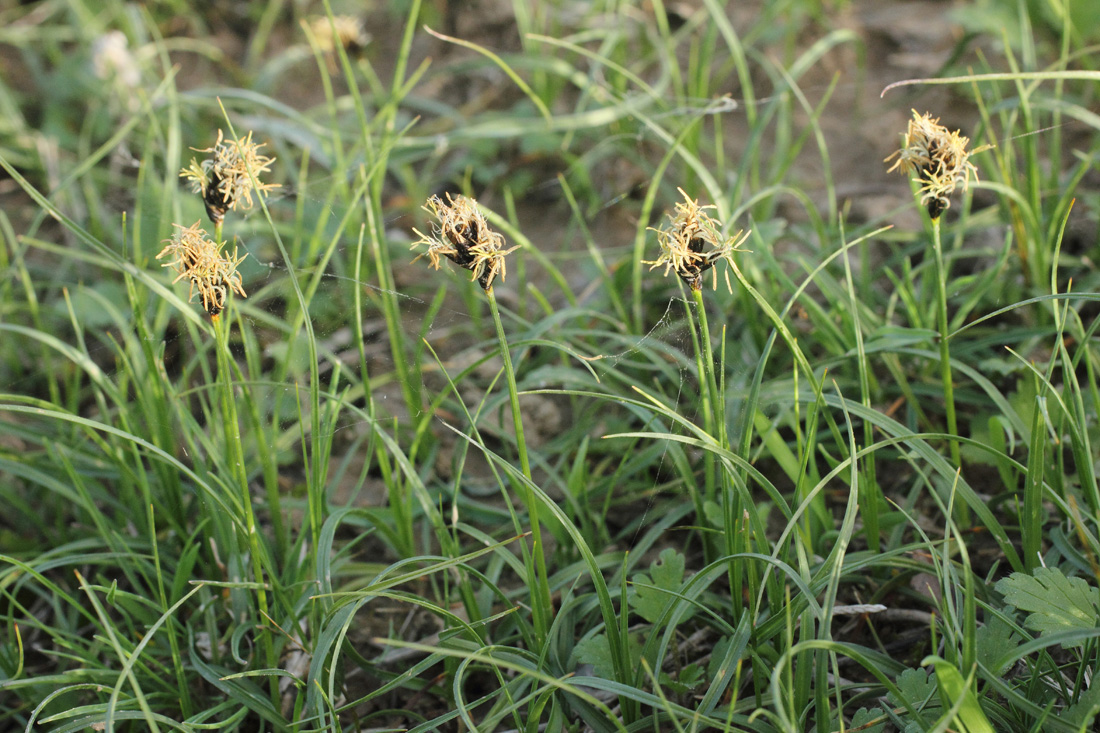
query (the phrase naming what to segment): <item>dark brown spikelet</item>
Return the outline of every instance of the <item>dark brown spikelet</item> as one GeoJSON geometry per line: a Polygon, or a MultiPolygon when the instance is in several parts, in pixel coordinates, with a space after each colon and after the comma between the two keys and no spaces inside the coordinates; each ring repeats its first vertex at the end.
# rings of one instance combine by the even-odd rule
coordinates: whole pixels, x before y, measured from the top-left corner
{"type": "Polygon", "coordinates": [[[175,258],[161,266],[174,268],[178,274],[173,283],[185,278],[189,280],[189,301],[198,290],[205,311],[214,319],[224,310],[229,291],[234,291],[242,297],[247,297],[243,287],[241,277],[236,268],[247,255],[238,257],[236,249],[231,257],[223,255],[217,245],[210,239],[197,222],[189,228],[174,224],[178,231],[167,243],[163,250],[157,255],[157,259],[171,255],[175,258]]]}
{"type": "Polygon", "coordinates": [[[226,199],[225,192],[222,187],[223,180],[216,171],[211,171],[209,185],[201,192],[207,213],[210,219],[215,225],[222,222],[231,202],[226,199]]]}
{"type": "MultiPolygon", "coordinates": [[[[669,215],[669,224],[656,230],[661,252],[656,260],[642,262],[651,265],[651,269],[664,265],[666,277],[669,271],[674,271],[692,290],[702,290],[702,274],[709,270],[718,262],[729,257],[748,238],[748,232],[739,232],[732,237],[723,237],[720,231],[721,224],[705,212],[714,206],[700,206],[696,200],[689,197],[682,189],[678,189],[686,201],[676,204],[674,213],[669,215]]],[[[714,277],[714,288],[718,284],[716,271],[714,277]]]]}
{"type": "Polygon", "coordinates": [[[193,191],[202,195],[208,215],[213,223],[220,224],[228,210],[249,209],[253,204],[252,192],[264,194],[273,189],[278,188],[280,184],[266,184],[259,181],[260,174],[269,171],[274,158],[261,155],[258,151],[264,144],[253,143],[251,133],[237,140],[223,141],[223,133],[219,129],[217,142],[211,148],[194,150],[213,155],[200,162],[193,158],[188,167],[181,171],[180,176],[191,181],[193,191]]]}
{"type": "Polygon", "coordinates": [[[960,185],[965,192],[972,174],[977,181],[977,169],[969,159],[973,153],[988,149],[988,145],[973,151],[968,151],[969,138],[961,135],[958,130],[951,132],[928,114],[922,115],[913,110],[913,117],[909,121],[903,147],[886,158],[885,162],[898,158],[887,172],[899,170],[903,173],[913,173],[920,186],[920,203],[925,206],[932,219],[938,219],[951,204],[950,197],[960,185]]]}
{"type": "Polygon", "coordinates": [[[429,249],[420,256],[427,256],[434,269],[439,269],[441,256],[472,272],[472,279],[476,279],[484,290],[490,291],[497,275],[504,281],[506,270],[505,256],[517,248],[504,249],[504,237],[491,229],[474,200],[461,195],[455,196],[448,194],[446,202],[438,196],[431,196],[424,207],[436,220],[429,235],[413,229],[420,238],[412,246],[426,245],[429,249]]]}

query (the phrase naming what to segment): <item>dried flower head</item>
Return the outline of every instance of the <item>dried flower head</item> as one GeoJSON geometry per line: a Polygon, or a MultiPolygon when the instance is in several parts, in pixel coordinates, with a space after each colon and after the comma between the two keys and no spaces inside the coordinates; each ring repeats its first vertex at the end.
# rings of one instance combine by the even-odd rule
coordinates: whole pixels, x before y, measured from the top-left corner
{"type": "Polygon", "coordinates": [[[332,24],[327,16],[318,16],[309,21],[309,30],[321,51],[330,54],[339,45],[348,50],[352,50],[365,47],[370,42],[370,36],[365,31],[362,19],[358,17],[349,15],[335,15],[332,19],[332,24]]]}
{"type": "MultiPolygon", "coordinates": [[[[701,206],[681,189],[677,189],[686,201],[676,204],[674,213],[669,214],[670,223],[663,228],[655,229],[661,252],[656,260],[642,262],[651,265],[651,270],[664,265],[666,277],[670,270],[674,271],[694,290],[702,290],[702,274],[713,267],[719,260],[726,259],[747,239],[749,232],[739,232],[732,237],[724,237],[720,231],[722,224],[708,215],[705,209],[714,209],[713,205],[701,206]]],[[[717,273],[715,269],[713,287],[717,288],[717,273]]],[[[727,271],[726,282],[732,293],[727,271]]]]}
{"type": "Polygon", "coordinates": [[[173,283],[185,278],[190,279],[189,300],[194,296],[196,290],[201,294],[203,307],[210,316],[216,318],[224,308],[228,293],[231,289],[243,297],[247,297],[236,269],[247,255],[238,257],[236,248],[231,256],[223,256],[218,245],[208,238],[206,233],[197,222],[189,228],[174,224],[178,231],[170,238],[162,251],[157,255],[157,259],[170,255],[175,258],[161,266],[175,268],[178,274],[173,283]]]}
{"type": "Polygon", "coordinates": [[[92,70],[99,79],[107,81],[116,78],[122,88],[132,90],[140,84],[140,69],[133,55],[129,50],[127,36],[119,30],[112,30],[96,38],[91,47],[92,63],[92,70]]]}
{"type": "Polygon", "coordinates": [[[977,181],[977,169],[968,159],[975,151],[966,151],[970,138],[960,135],[960,131],[950,132],[938,123],[940,119],[919,114],[913,109],[913,118],[909,121],[903,147],[886,158],[885,163],[897,157],[889,172],[899,169],[904,173],[916,173],[916,179],[920,184],[921,204],[925,206],[933,219],[938,218],[950,205],[950,196],[959,184],[966,191],[971,173],[977,181]]]}
{"type": "Polygon", "coordinates": [[[428,251],[419,256],[427,256],[435,269],[439,268],[441,254],[456,264],[471,271],[473,279],[477,279],[485,291],[490,291],[494,280],[499,275],[503,281],[506,273],[505,256],[519,247],[503,249],[505,242],[503,236],[491,230],[475,200],[461,195],[453,196],[448,193],[446,202],[438,196],[431,196],[423,208],[438,220],[429,236],[413,229],[420,239],[411,246],[427,245],[428,251]]]}
{"type": "Polygon", "coordinates": [[[197,152],[212,153],[213,157],[205,159],[199,164],[193,157],[189,166],[181,171],[180,176],[191,180],[193,192],[202,194],[210,220],[217,225],[222,221],[227,210],[236,210],[239,204],[244,210],[253,207],[252,194],[255,190],[261,194],[279,187],[279,184],[264,184],[259,182],[260,173],[269,171],[274,158],[261,155],[257,150],[264,145],[252,143],[252,133],[235,141],[223,142],[223,132],[219,130],[216,145],[206,149],[193,149],[197,152]],[[252,182],[253,178],[258,182],[254,190],[252,182]]]}

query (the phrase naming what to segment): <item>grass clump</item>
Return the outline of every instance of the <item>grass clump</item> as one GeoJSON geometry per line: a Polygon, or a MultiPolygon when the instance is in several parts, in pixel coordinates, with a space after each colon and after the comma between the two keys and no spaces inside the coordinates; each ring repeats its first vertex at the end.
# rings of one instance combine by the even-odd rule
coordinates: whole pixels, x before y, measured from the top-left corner
{"type": "MultiPolygon", "coordinates": [[[[1060,43],[966,35],[943,71],[951,100],[862,97],[860,84],[820,72],[859,59],[857,36],[817,1],[746,9],[709,0],[698,8],[632,3],[494,5],[475,19],[455,3],[379,8],[367,17],[335,15],[328,3],[261,3],[209,11],[109,6],[93,17],[76,5],[1,5],[0,55],[19,67],[0,86],[0,573],[0,728],[53,730],[494,731],[1086,730],[1095,724],[1100,572],[1100,489],[1094,459],[1098,415],[1096,229],[1094,74],[1039,71],[1089,65],[1088,27],[1030,19],[1060,43]],[[875,120],[907,130],[892,163],[875,120]],[[432,278],[408,253],[438,269],[447,258],[470,278],[432,278]],[[909,108],[952,110],[949,128],[909,108]]],[[[887,63],[861,64],[875,83],[898,81],[887,63]]]]}

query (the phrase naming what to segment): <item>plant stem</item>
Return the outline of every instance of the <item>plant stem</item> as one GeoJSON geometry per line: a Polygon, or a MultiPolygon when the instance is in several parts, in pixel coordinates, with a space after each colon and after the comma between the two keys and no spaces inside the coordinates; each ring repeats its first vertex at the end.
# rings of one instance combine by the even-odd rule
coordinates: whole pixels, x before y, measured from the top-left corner
{"type": "MultiPolygon", "coordinates": [[[[721,400],[714,371],[714,358],[702,290],[691,288],[694,301],[696,319],[700,333],[701,352],[698,357],[703,393],[703,416],[706,429],[721,446],[726,447],[724,437],[725,432],[722,417],[721,400]]],[[[706,477],[707,499],[714,500],[714,478],[709,470],[706,477]]],[[[713,470],[713,456],[708,453],[708,467],[713,470]]]]}
{"type": "Polygon", "coordinates": [[[539,498],[532,489],[533,481],[525,439],[514,370],[498,306],[492,287],[486,291],[498,337],[508,388],[518,455],[522,472],[527,481],[522,485],[531,525],[536,581],[531,584],[531,601],[535,633],[540,643],[544,642],[548,631],[551,604],[550,593],[539,515],[539,498]]]}
{"type": "MultiPolygon", "coordinates": [[[[704,425],[706,431],[721,449],[731,449],[727,433],[724,396],[715,373],[715,359],[702,290],[691,287],[699,333],[701,349],[698,355],[702,393],[704,425]]],[[[742,507],[730,478],[725,471],[718,471],[719,463],[712,452],[705,450],[704,461],[706,500],[718,502],[722,508],[724,545],[717,549],[721,555],[733,555],[748,549],[745,539],[749,529],[741,527],[742,507]],[[721,497],[716,495],[720,489],[721,497]]],[[[736,571],[737,564],[729,563],[729,580],[732,594],[738,598],[742,592],[742,574],[736,571]]],[[[696,503],[697,522],[701,525],[707,525],[705,508],[696,490],[691,491],[696,503]]],[[[704,538],[704,551],[708,561],[714,560],[712,544],[704,538]]]]}
{"type": "MultiPolygon", "coordinates": [[[[694,301],[696,321],[699,331],[700,352],[697,357],[701,383],[704,426],[706,430],[722,448],[727,448],[723,403],[714,370],[714,354],[710,336],[702,290],[691,288],[694,301]]],[[[708,451],[704,454],[704,471],[705,500],[715,502],[718,482],[715,471],[716,463],[714,455],[708,451]]],[[[692,491],[697,498],[700,523],[704,521],[702,502],[698,501],[698,491],[692,491]]],[[[731,509],[731,501],[722,501],[727,514],[731,509]]],[[[728,547],[724,549],[728,554],[732,549],[728,547]]],[[[726,539],[731,539],[733,535],[728,535],[726,539]]]]}
{"type": "MultiPolygon", "coordinates": [[[[260,620],[270,617],[268,600],[264,583],[263,567],[260,543],[250,494],[241,438],[240,428],[233,391],[233,381],[228,341],[230,321],[221,315],[213,318],[215,332],[217,365],[221,390],[222,414],[226,444],[226,455],[230,469],[239,488],[241,505],[243,509],[246,534],[246,542],[251,560],[254,580],[257,584],[257,601],[260,620]]],[[[268,668],[276,667],[278,661],[270,634],[262,633],[260,642],[265,654],[265,663],[268,668]]],[[[269,678],[273,703],[279,705],[278,679],[273,676],[269,678]]],[[[215,231],[220,236],[220,224],[215,231]]]]}
{"type": "MultiPolygon", "coordinates": [[[[942,251],[940,217],[932,218],[933,248],[936,270],[937,297],[941,375],[945,406],[947,429],[949,436],[949,446],[952,466],[958,469],[961,465],[960,451],[958,443],[955,439],[958,434],[949,346],[949,329],[946,288],[947,274],[942,251]]],[[[965,503],[958,503],[958,520],[962,526],[969,526],[969,510],[965,503]]]]}

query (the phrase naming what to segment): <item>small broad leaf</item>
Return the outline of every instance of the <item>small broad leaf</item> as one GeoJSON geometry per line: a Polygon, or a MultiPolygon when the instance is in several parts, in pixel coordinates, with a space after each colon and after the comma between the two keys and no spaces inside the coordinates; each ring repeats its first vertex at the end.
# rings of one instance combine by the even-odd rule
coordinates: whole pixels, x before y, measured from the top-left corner
{"type": "Polygon", "coordinates": [[[936,686],[935,681],[931,679],[927,669],[906,669],[897,678],[895,683],[899,690],[901,697],[896,697],[892,692],[886,696],[892,707],[902,707],[907,700],[909,705],[918,710],[924,710],[930,701],[939,704],[935,697],[936,686]]]}
{"type": "Polygon", "coordinates": [[[864,708],[860,708],[853,717],[848,728],[850,730],[858,730],[862,733],[882,733],[885,729],[887,719],[882,709],[877,707],[872,709],[864,708]],[[873,722],[879,720],[883,722],[873,722]]]}
{"type": "Polygon", "coordinates": [[[685,666],[680,672],[679,677],[679,681],[690,689],[694,689],[701,683],[708,678],[702,666],[698,664],[692,663],[685,666]]]}
{"type": "Polygon", "coordinates": [[[1054,568],[1037,568],[1032,576],[1017,572],[998,582],[995,588],[1004,595],[1006,603],[1029,613],[1024,625],[1042,635],[1063,631],[1095,629],[1100,623],[1100,593],[1081,578],[1067,578],[1061,570],[1054,568]]]}
{"type": "Polygon", "coordinates": [[[591,664],[594,668],[594,676],[606,679],[614,679],[614,667],[608,639],[604,633],[580,640],[574,648],[572,655],[578,664],[591,664]]]}
{"type": "Polygon", "coordinates": [[[719,528],[723,526],[724,522],[724,514],[721,506],[717,503],[711,500],[704,501],[704,516],[707,526],[714,528],[719,528]]]}
{"type": "Polygon", "coordinates": [[[666,691],[681,695],[691,692],[703,681],[708,678],[702,666],[692,663],[682,668],[675,679],[663,671],[660,675],[660,684],[666,691]]]}
{"type": "Polygon", "coordinates": [[[656,622],[670,605],[678,600],[675,594],[679,593],[684,576],[685,560],[684,556],[672,548],[667,548],[659,554],[659,559],[650,565],[650,575],[639,574],[634,577],[634,593],[629,596],[630,605],[637,614],[651,623],[656,622]]]}
{"type": "Polygon", "coordinates": [[[709,679],[713,680],[721,673],[721,665],[727,653],[728,648],[732,641],[732,637],[723,637],[715,643],[711,651],[711,657],[707,667],[707,674],[709,679]]]}
{"type": "Polygon", "coordinates": [[[1095,683],[1079,697],[1077,702],[1062,713],[1060,719],[1075,726],[1080,730],[1095,730],[1095,722],[1100,709],[1100,684],[1095,683]]]}
{"type": "MultiPolygon", "coordinates": [[[[605,634],[600,634],[581,640],[573,649],[572,658],[576,664],[591,664],[594,669],[594,676],[610,680],[615,680],[614,666],[610,648],[610,644],[605,634]]],[[[641,644],[632,634],[628,640],[628,652],[632,667],[637,667],[641,658],[641,644]]]]}
{"type": "Polygon", "coordinates": [[[998,664],[1000,660],[1008,658],[1019,645],[1021,640],[1014,632],[1010,625],[997,616],[993,616],[985,625],[977,629],[976,640],[977,660],[997,675],[1002,675],[1006,672],[1009,665],[1003,663],[1000,669],[994,669],[994,665],[998,664]]]}
{"type": "Polygon", "coordinates": [[[917,713],[916,719],[905,709],[898,711],[903,724],[900,733],[922,733],[928,729],[928,723],[923,718],[922,713],[939,710],[941,701],[936,693],[937,685],[927,669],[906,669],[894,680],[900,694],[887,693],[886,700],[890,707],[895,709],[910,708],[917,713]]]}

